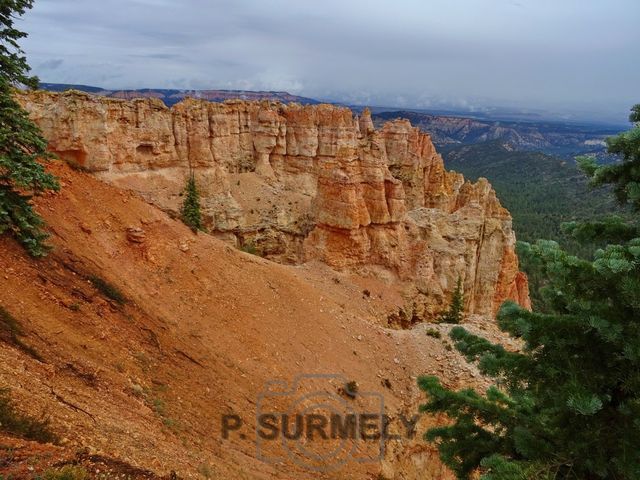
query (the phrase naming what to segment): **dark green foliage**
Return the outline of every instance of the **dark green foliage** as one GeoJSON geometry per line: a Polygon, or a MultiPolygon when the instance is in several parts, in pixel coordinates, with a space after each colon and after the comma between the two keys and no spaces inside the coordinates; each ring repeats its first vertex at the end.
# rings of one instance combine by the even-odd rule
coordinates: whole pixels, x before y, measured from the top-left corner
{"type": "Polygon", "coordinates": [[[127,300],[123,293],[115,286],[103,279],[97,276],[92,275],[88,278],[95,288],[98,290],[108,298],[112,300],[121,305],[124,305],[127,301],[127,300]]]}
{"type": "Polygon", "coordinates": [[[441,323],[448,323],[457,324],[462,322],[464,311],[464,300],[461,277],[458,277],[456,288],[453,294],[451,302],[448,310],[441,314],[437,321],[441,323]]]}
{"type": "Polygon", "coordinates": [[[25,335],[19,323],[4,307],[0,306],[0,342],[3,342],[17,348],[38,361],[44,361],[34,348],[24,343],[21,337],[25,335]]]}
{"type": "Polygon", "coordinates": [[[43,222],[33,209],[30,202],[32,196],[48,190],[58,190],[59,186],[55,177],[45,171],[44,166],[38,161],[46,161],[52,157],[46,150],[47,143],[37,126],[29,120],[27,112],[13,99],[14,88],[18,86],[37,87],[38,78],[27,75],[30,69],[17,41],[27,35],[14,27],[14,21],[32,7],[32,0],[5,0],[0,5],[0,234],[10,232],[34,257],[46,254],[47,249],[44,242],[48,235],[42,230],[43,222]]]}
{"type": "Polygon", "coordinates": [[[347,382],[344,389],[346,395],[350,397],[350,398],[354,398],[356,397],[359,390],[359,386],[357,382],[352,380],[352,381],[347,382]]]}
{"type": "Polygon", "coordinates": [[[422,409],[428,412],[445,412],[457,422],[453,426],[430,430],[427,439],[438,441],[442,459],[462,478],[468,478],[469,473],[495,454],[503,456],[499,463],[522,473],[513,477],[497,476],[485,478],[546,478],[525,476],[523,472],[535,466],[545,472],[559,470],[558,478],[637,478],[640,472],[640,349],[640,240],[635,239],[627,247],[612,246],[598,253],[595,261],[591,262],[567,255],[553,242],[541,242],[529,247],[527,254],[537,257],[550,279],[544,294],[555,315],[526,312],[514,304],[504,304],[498,316],[499,328],[526,342],[522,353],[512,353],[458,327],[450,332],[456,346],[470,361],[478,361],[481,372],[496,379],[502,389],[492,388],[483,397],[471,390],[456,392],[445,390],[434,377],[421,378],[419,386],[429,394],[429,401],[422,409]]]}
{"type": "Polygon", "coordinates": [[[628,223],[621,217],[617,216],[611,216],[599,221],[581,222],[569,222],[562,225],[563,231],[570,235],[576,240],[582,243],[605,242],[605,243],[624,242],[640,236],[640,226],[628,223]]]}
{"type": "Polygon", "coordinates": [[[181,218],[185,224],[195,231],[202,229],[202,223],[200,209],[200,196],[197,187],[194,175],[192,173],[187,181],[184,193],[185,195],[181,211],[181,218]]]}
{"type": "Polygon", "coordinates": [[[52,433],[47,419],[35,419],[22,414],[17,411],[13,402],[10,397],[8,389],[0,388],[0,431],[19,437],[44,443],[52,442],[56,442],[56,436],[52,433]]]}
{"type": "Polygon", "coordinates": [[[612,164],[598,165],[593,157],[580,157],[578,161],[581,168],[591,179],[591,185],[598,186],[611,184],[616,198],[621,205],[630,204],[636,211],[640,211],[640,103],[633,107],[629,118],[635,125],[632,129],[617,136],[608,138],[607,143],[609,153],[618,155],[621,161],[612,164]]]}
{"type": "Polygon", "coordinates": [[[243,252],[258,256],[260,255],[254,243],[250,242],[243,244],[240,248],[243,252]]]}
{"type": "MultiPolygon", "coordinates": [[[[571,230],[562,226],[568,222],[576,226],[587,220],[595,225],[611,222],[607,217],[615,213],[621,214],[618,228],[627,228],[624,222],[632,217],[629,211],[620,211],[614,198],[610,195],[611,189],[606,187],[590,188],[588,180],[574,162],[537,152],[514,151],[500,142],[489,142],[480,144],[449,147],[444,149],[446,167],[461,172],[470,180],[476,180],[480,177],[485,177],[491,182],[502,204],[512,215],[514,229],[519,240],[533,242],[541,238],[555,240],[570,253],[586,258],[591,257],[597,248],[603,246],[612,239],[612,235],[592,236],[587,242],[585,232],[574,237],[571,230]]],[[[539,291],[546,281],[523,261],[522,266],[529,274],[530,293],[534,307],[540,311],[546,308],[539,291]]],[[[613,234],[614,226],[610,226],[609,234],[613,234]]]]}
{"type": "Polygon", "coordinates": [[[549,239],[557,241],[571,253],[582,256],[590,256],[595,250],[594,246],[576,241],[562,229],[562,224],[567,222],[600,219],[620,211],[608,188],[590,189],[588,180],[580,171],[573,161],[537,152],[517,151],[499,142],[489,142],[480,144],[446,147],[443,151],[446,167],[464,174],[467,179],[474,181],[481,177],[487,178],[495,190],[501,203],[512,215],[514,229],[519,241],[534,242],[539,239],[549,239]]]}
{"type": "MultiPolygon", "coordinates": [[[[523,350],[512,352],[457,327],[450,332],[456,347],[470,361],[477,362],[480,372],[495,379],[496,385],[481,395],[473,390],[449,391],[434,377],[421,377],[418,384],[428,395],[428,401],[420,410],[433,413],[446,413],[454,424],[430,430],[425,437],[437,443],[443,461],[452,468],[459,479],[468,479],[479,468],[482,480],[577,479],[635,480],[640,477],[640,242],[637,226],[627,225],[619,218],[581,224],[573,223],[565,229],[579,241],[618,242],[599,249],[590,260],[568,254],[554,241],[539,241],[534,244],[522,243],[519,252],[524,262],[546,280],[540,291],[546,312],[529,312],[512,303],[503,304],[498,315],[498,325],[504,332],[523,341],[523,350]]],[[[622,175],[613,179],[616,192],[620,184],[629,185],[629,177],[622,175]]],[[[635,156],[625,171],[632,172],[640,168],[640,157],[635,156]]],[[[638,135],[634,148],[627,144],[624,149],[640,152],[640,139],[638,135]]]]}

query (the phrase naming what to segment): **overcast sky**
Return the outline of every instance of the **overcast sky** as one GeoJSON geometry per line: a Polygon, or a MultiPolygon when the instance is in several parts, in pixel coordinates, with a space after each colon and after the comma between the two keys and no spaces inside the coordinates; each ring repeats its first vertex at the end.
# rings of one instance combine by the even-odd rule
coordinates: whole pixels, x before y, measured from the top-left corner
{"type": "Polygon", "coordinates": [[[640,0],[99,0],[35,0],[35,6],[19,24],[30,36],[22,42],[35,73],[45,82],[78,83],[113,88],[144,88],[285,90],[299,95],[362,104],[422,108],[435,107],[482,108],[488,106],[525,107],[563,113],[579,113],[624,121],[631,104],[640,102],[640,0]]]}

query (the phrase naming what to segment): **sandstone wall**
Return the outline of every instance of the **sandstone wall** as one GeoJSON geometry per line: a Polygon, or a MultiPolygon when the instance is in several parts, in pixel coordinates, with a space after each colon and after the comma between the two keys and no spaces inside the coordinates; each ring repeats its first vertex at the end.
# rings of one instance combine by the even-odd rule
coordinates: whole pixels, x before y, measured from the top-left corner
{"type": "Polygon", "coordinates": [[[421,319],[432,319],[447,303],[458,277],[463,278],[467,310],[472,313],[492,314],[507,297],[529,306],[526,276],[519,272],[510,215],[500,204],[487,180],[467,183],[459,173],[447,172],[429,137],[405,120],[392,121],[375,131],[369,112],[355,118],[349,109],[330,105],[305,106],[267,102],[230,101],[217,103],[188,99],[170,109],[157,99],[141,99],[130,101],[100,98],[77,92],[62,93],[36,92],[18,96],[48,138],[51,150],[71,163],[83,167],[105,181],[136,190],[149,201],[170,212],[178,213],[185,179],[192,168],[201,191],[205,225],[210,232],[237,245],[254,248],[275,262],[298,263],[318,259],[337,269],[347,269],[406,283],[409,313],[421,319]]]}

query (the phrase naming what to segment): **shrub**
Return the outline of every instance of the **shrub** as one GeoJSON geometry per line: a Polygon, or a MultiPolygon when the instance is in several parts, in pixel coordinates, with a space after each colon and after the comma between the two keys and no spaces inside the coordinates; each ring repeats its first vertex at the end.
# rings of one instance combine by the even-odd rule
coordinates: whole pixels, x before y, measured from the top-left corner
{"type": "Polygon", "coordinates": [[[126,302],[126,298],[119,289],[105,280],[97,276],[93,275],[88,278],[94,287],[107,297],[120,305],[124,305],[126,302]]]}
{"type": "Polygon", "coordinates": [[[434,338],[439,339],[441,338],[441,333],[437,330],[432,328],[428,328],[426,332],[426,335],[434,338]]]}
{"type": "Polygon", "coordinates": [[[346,383],[343,389],[344,394],[349,397],[353,399],[356,397],[359,390],[359,386],[357,382],[352,380],[346,383]]]}
{"type": "Polygon", "coordinates": [[[159,398],[153,398],[151,401],[151,407],[155,413],[161,417],[166,417],[166,406],[165,401],[159,398]]]}
{"type": "Polygon", "coordinates": [[[241,246],[240,248],[243,252],[248,253],[254,255],[259,255],[258,251],[256,247],[253,243],[249,242],[241,246]]]}
{"type": "Polygon", "coordinates": [[[24,343],[20,337],[24,335],[23,331],[19,323],[4,307],[0,306],[0,340],[19,349],[36,360],[43,361],[42,357],[38,353],[34,348],[24,343]]]}
{"type": "Polygon", "coordinates": [[[438,322],[442,323],[459,324],[463,320],[464,308],[464,297],[462,289],[462,282],[460,277],[458,277],[456,289],[454,291],[450,305],[448,309],[439,316],[438,322]]]}
{"type": "Polygon", "coordinates": [[[51,431],[48,419],[35,419],[17,412],[14,404],[10,397],[9,390],[5,388],[0,389],[0,430],[7,433],[21,438],[38,441],[43,443],[56,442],[56,437],[51,431]]]}
{"type": "Polygon", "coordinates": [[[0,306],[0,339],[8,343],[12,343],[15,342],[18,335],[22,335],[22,330],[18,322],[4,307],[0,306]]]}

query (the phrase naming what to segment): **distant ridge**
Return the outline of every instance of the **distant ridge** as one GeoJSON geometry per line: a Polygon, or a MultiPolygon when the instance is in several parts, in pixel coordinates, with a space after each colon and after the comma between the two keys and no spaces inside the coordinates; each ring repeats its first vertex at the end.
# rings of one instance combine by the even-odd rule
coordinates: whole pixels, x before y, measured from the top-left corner
{"type": "Polygon", "coordinates": [[[461,115],[441,115],[404,110],[379,112],[373,114],[374,124],[378,126],[387,121],[397,118],[406,118],[414,125],[431,134],[434,144],[440,148],[451,145],[468,145],[494,141],[505,142],[519,150],[532,151],[540,151],[572,159],[576,155],[589,153],[601,155],[606,151],[605,139],[620,132],[622,127],[558,121],[518,121],[472,118],[461,115]]]}
{"type": "Polygon", "coordinates": [[[295,102],[306,105],[323,103],[314,99],[295,95],[282,91],[257,91],[235,90],[190,90],[168,89],[154,89],[148,88],[127,90],[107,89],[99,87],[75,84],[40,83],[39,88],[45,90],[59,92],[73,89],[101,96],[124,99],[143,98],[151,97],[160,99],[168,106],[172,106],[187,97],[199,98],[214,102],[221,102],[232,99],[255,100],[272,100],[287,103],[295,102]]]}

